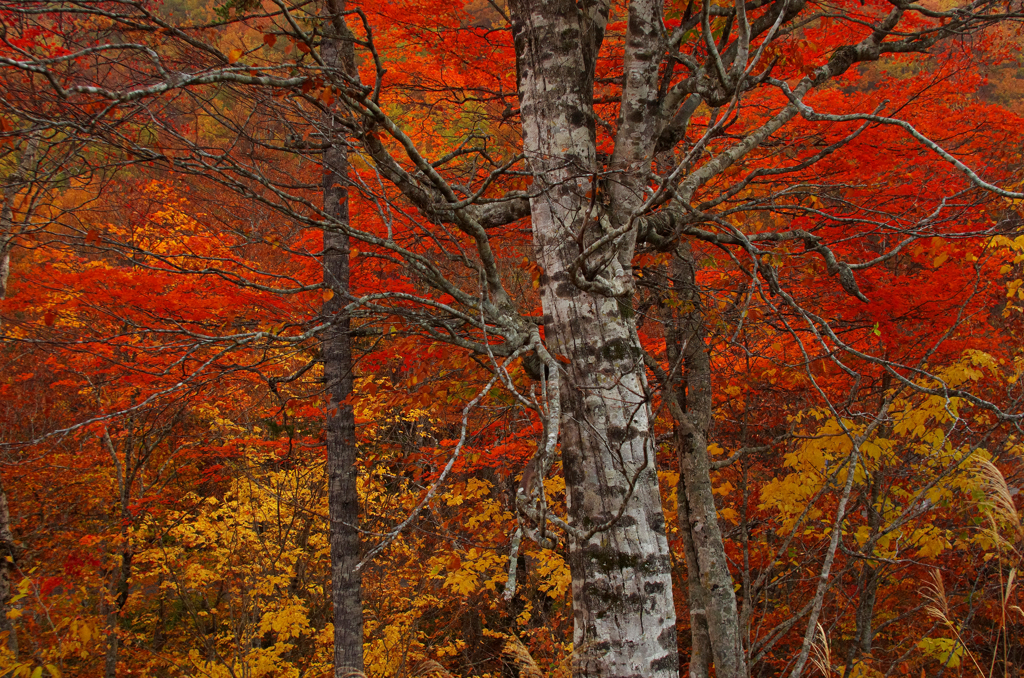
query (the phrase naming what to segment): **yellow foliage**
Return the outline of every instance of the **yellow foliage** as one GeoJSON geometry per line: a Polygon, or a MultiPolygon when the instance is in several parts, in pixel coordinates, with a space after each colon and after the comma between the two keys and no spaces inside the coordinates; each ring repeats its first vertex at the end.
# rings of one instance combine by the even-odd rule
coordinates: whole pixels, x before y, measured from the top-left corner
{"type": "Polygon", "coordinates": [[[533,554],[537,562],[537,572],[543,579],[538,586],[539,590],[546,592],[550,597],[563,600],[571,585],[571,577],[568,565],[561,555],[553,551],[542,549],[533,554]]]}
{"type": "Polygon", "coordinates": [[[965,653],[965,649],[962,643],[955,639],[939,638],[924,638],[917,643],[918,648],[925,654],[934,659],[943,665],[947,665],[952,668],[958,668],[965,653]]]}
{"type": "Polygon", "coordinates": [[[312,607],[323,605],[324,590],[310,568],[319,568],[325,577],[329,544],[316,512],[323,509],[323,482],[317,479],[322,470],[280,471],[240,476],[221,500],[184,496],[183,505],[197,508],[171,516],[171,525],[159,545],[135,555],[139,578],[156,584],[170,605],[181,607],[193,626],[196,640],[182,639],[182,644],[193,647],[186,655],[197,675],[221,676],[246,675],[254,678],[300,675],[293,656],[298,645],[314,651],[313,666],[330,667],[331,657],[322,642],[323,630],[310,625],[312,607]],[[194,648],[197,639],[209,649],[203,653],[194,648]]]}

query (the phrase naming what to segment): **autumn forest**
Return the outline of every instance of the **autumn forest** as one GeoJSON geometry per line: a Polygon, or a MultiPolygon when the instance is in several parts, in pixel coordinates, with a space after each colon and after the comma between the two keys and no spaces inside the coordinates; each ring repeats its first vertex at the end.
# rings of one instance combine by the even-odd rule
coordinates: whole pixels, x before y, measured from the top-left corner
{"type": "Polygon", "coordinates": [[[760,678],[1017,677],[1024,674],[1024,503],[1024,9],[1019,0],[0,0],[0,677],[337,678],[760,678]]]}

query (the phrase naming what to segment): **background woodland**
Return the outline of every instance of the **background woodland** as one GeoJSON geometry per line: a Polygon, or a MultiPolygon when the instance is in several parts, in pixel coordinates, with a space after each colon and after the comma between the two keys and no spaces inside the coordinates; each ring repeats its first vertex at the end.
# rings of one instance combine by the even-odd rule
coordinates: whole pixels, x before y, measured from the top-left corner
{"type": "MultiPolygon", "coordinates": [[[[4,549],[0,673],[21,678],[116,676],[331,676],[336,662],[326,421],[351,411],[356,443],[349,466],[357,504],[346,569],[361,578],[364,672],[369,677],[574,675],[573,541],[580,524],[565,503],[575,481],[551,450],[553,375],[578,359],[551,347],[541,297],[556,285],[538,256],[527,202],[549,191],[526,163],[512,16],[505,2],[402,0],[348,5],[331,40],[317,4],[266,0],[60,3],[0,1],[0,540],[4,549]],[[332,219],[344,224],[345,286],[331,281],[332,219]],[[524,319],[518,346],[499,318],[499,287],[524,319]],[[352,357],[343,375],[324,366],[338,336],[352,357]],[[442,205],[426,188],[435,170],[453,190],[442,205]],[[464,207],[486,235],[486,247],[465,226],[464,207]],[[332,80],[330,57],[350,81],[332,80]]],[[[1024,348],[1024,63],[1018,6],[998,4],[999,20],[968,22],[983,4],[935,0],[894,36],[944,34],[933,45],[857,62],[803,100],[832,119],[798,116],[703,183],[685,223],[637,240],[623,272],[631,296],[605,294],[636,329],[651,424],[643,463],[626,481],[657,472],[681,674],[731,676],[696,607],[694,534],[686,525],[693,436],[705,438],[709,498],[728,572],[743,676],[1017,676],[1024,668],[1024,614],[1018,588],[1024,532],[1020,513],[1024,348]],[[898,118],[947,152],[945,158],[892,120],[898,118]]],[[[656,177],[707,166],[773,117],[792,88],[893,9],[889,0],[838,1],[779,6],[777,27],[753,40],[766,85],[715,101],[697,96],[675,138],[667,126],[649,163],[656,177]]],[[[612,1],[593,75],[593,140],[600,171],[579,180],[588,215],[618,201],[614,140],[621,126],[630,8],[612,1]]],[[[674,69],[724,53],[737,29],[729,4],[665,2],[663,31],[686,29],[674,69]]],[[[579,280],[621,282],[601,248],[617,231],[596,219],[594,241],[581,228],[578,246],[601,260],[579,280]]],[[[650,180],[650,215],[669,213],[657,181],[650,180]]],[[[777,6],[754,0],[751,26],[777,6]]],[[[678,81],[660,65],[665,99],[678,81]]]]}

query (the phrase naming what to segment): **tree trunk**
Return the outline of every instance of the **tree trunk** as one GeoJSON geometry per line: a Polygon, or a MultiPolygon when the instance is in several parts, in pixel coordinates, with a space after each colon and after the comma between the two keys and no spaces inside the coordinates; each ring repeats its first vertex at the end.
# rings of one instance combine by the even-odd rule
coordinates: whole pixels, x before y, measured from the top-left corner
{"type": "MultiPolygon", "coordinates": [[[[688,243],[679,246],[673,259],[672,276],[680,306],[677,324],[670,328],[667,344],[670,369],[681,362],[684,373],[676,395],[684,418],[676,426],[680,471],[679,526],[684,533],[695,653],[704,652],[709,641],[717,678],[745,678],[747,671],[735,594],[718,520],[710,476],[711,466],[707,448],[712,412],[710,361],[705,344],[706,334],[705,322],[695,278],[696,268],[688,243]],[[707,642],[700,636],[707,633],[707,642]]],[[[691,662],[691,676],[706,675],[707,669],[691,662]]]]}
{"type": "MultiPolygon", "coordinates": [[[[9,609],[8,601],[11,593],[11,575],[15,568],[16,548],[10,524],[10,517],[7,497],[1,481],[0,484],[0,631],[7,633],[7,646],[16,659],[18,652],[17,637],[13,622],[6,616],[9,609]]],[[[9,270],[11,237],[6,230],[0,233],[0,302],[5,300],[9,270]]],[[[2,208],[6,216],[8,212],[9,200],[6,200],[2,208]]],[[[2,218],[2,226],[9,224],[9,218],[2,218]]],[[[2,318],[0,318],[0,327],[2,327],[2,318]]]]}
{"type": "MultiPolygon", "coordinates": [[[[687,571],[688,601],[691,629],[691,654],[688,674],[690,678],[708,678],[710,674],[709,670],[712,653],[707,623],[707,603],[705,591],[698,577],[691,575],[699,571],[695,547],[689,528],[689,513],[684,482],[681,476],[677,489],[677,515],[684,548],[684,553],[687,571]]],[[[686,444],[682,433],[677,426],[674,435],[675,444],[680,454],[680,466],[682,466],[681,454],[686,444]]]]}
{"type": "MultiPolygon", "coordinates": [[[[10,254],[12,242],[12,238],[4,233],[0,231],[0,301],[5,300],[10,268],[10,254]]],[[[2,325],[2,319],[0,319],[0,325],[2,325]]],[[[5,204],[4,209],[7,209],[5,204]]]]}
{"type": "MultiPolygon", "coordinates": [[[[856,614],[856,635],[848,650],[846,666],[843,678],[851,676],[862,656],[870,656],[874,634],[873,619],[878,587],[881,579],[880,566],[875,564],[869,559],[865,559],[861,566],[858,589],[859,593],[856,614]]],[[[884,470],[878,467],[872,476],[868,492],[864,500],[868,518],[867,524],[870,529],[868,544],[873,544],[882,527],[882,513],[876,508],[882,490],[884,470]]],[[[872,549],[867,549],[865,554],[870,558],[872,549]]]]}
{"type": "Polygon", "coordinates": [[[116,678],[119,658],[119,638],[118,633],[120,622],[120,615],[128,597],[133,555],[130,548],[127,530],[123,530],[123,550],[111,576],[106,624],[106,644],[104,666],[104,678],[116,678]]]}
{"type": "MultiPolygon", "coordinates": [[[[132,571],[133,553],[127,528],[122,528],[122,550],[118,557],[118,562],[111,575],[110,586],[108,594],[108,600],[106,639],[107,644],[105,652],[104,673],[105,678],[116,678],[119,658],[119,637],[120,615],[127,601],[129,592],[129,583],[132,571]]],[[[128,514],[127,510],[122,511],[123,520],[128,520],[123,517],[128,514]]]]}
{"type": "MultiPolygon", "coordinates": [[[[0,206],[0,312],[6,296],[10,270],[10,257],[16,233],[14,221],[13,201],[25,180],[25,176],[34,161],[37,143],[34,137],[23,154],[16,171],[9,176],[3,188],[2,198],[3,202],[0,206]]],[[[18,652],[16,630],[12,621],[7,618],[8,604],[11,591],[11,575],[15,568],[16,547],[10,524],[9,506],[3,484],[0,482],[0,631],[6,632],[8,648],[16,659],[18,652]]],[[[0,315],[0,329],[2,329],[2,315],[0,315]]]]}
{"type": "Polygon", "coordinates": [[[7,633],[6,644],[15,659],[18,654],[18,644],[16,630],[12,621],[6,616],[9,609],[8,601],[11,591],[11,574],[15,568],[16,547],[10,525],[10,519],[7,499],[2,484],[0,484],[0,630],[7,633]]]}
{"type": "MultiPolygon", "coordinates": [[[[0,302],[5,300],[10,269],[10,256],[14,241],[20,230],[15,223],[14,208],[14,199],[30,180],[30,174],[33,170],[39,143],[38,137],[32,136],[28,140],[15,170],[7,177],[2,190],[2,203],[0,203],[0,302]]],[[[22,223],[28,223],[27,214],[22,223]]]]}
{"type": "MultiPolygon", "coordinates": [[[[592,109],[593,59],[600,45],[607,7],[574,3],[521,1],[510,3],[517,57],[525,153],[541,194],[530,202],[536,256],[545,272],[541,287],[547,347],[552,354],[569,358],[561,379],[562,417],[561,451],[571,525],[585,533],[601,527],[587,539],[570,539],[569,551],[574,613],[574,676],[591,678],[625,677],[668,678],[679,675],[669,553],[655,467],[650,405],[641,349],[629,301],[585,291],[574,283],[573,264],[579,252],[576,235],[587,221],[596,162],[592,109]]],[[[633,246],[627,245],[604,273],[621,284],[632,283],[627,269],[633,246]]]]}
{"type": "MultiPolygon", "coordinates": [[[[329,224],[324,229],[323,273],[325,289],[334,292],[323,304],[323,317],[332,321],[322,339],[322,354],[328,401],[326,417],[327,460],[334,630],[334,675],[338,678],[363,670],[363,622],[360,573],[355,569],[360,559],[359,506],[357,487],[357,456],[353,407],[349,401],[353,386],[350,318],[342,311],[349,294],[350,271],[349,258],[350,248],[347,234],[329,224]]],[[[336,224],[347,224],[349,217],[347,179],[348,159],[337,121],[332,119],[326,128],[332,131],[333,144],[324,154],[324,211],[336,224]]],[[[340,13],[341,7],[331,2],[330,9],[338,37],[322,42],[321,55],[327,67],[346,72],[352,45],[344,41],[348,31],[337,30],[344,21],[340,13]]]]}
{"type": "MultiPolygon", "coordinates": [[[[118,457],[116,448],[108,430],[104,427],[101,442],[110,456],[116,474],[117,486],[116,504],[121,521],[121,551],[117,557],[117,563],[112,569],[108,585],[107,599],[104,605],[106,614],[106,642],[104,662],[104,678],[116,678],[119,655],[119,641],[118,632],[121,611],[127,601],[132,568],[133,552],[128,526],[133,522],[129,507],[132,481],[144,457],[141,452],[133,456],[134,436],[130,435],[122,444],[123,462],[118,457]]],[[[128,428],[132,431],[134,419],[131,415],[128,419],[128,428]]]]}

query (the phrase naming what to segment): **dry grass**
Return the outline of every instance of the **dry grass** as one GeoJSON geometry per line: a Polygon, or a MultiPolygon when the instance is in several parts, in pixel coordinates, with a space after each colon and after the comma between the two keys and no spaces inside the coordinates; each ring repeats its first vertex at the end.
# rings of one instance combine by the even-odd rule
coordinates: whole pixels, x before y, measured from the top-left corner
{"type": "Polygon", "coordinates": [[[929,600],[932,604],[925,607],[925,612],[931,616],[938,619],[947,625],[951,625],[949,614],[949,604],[944,589],[943,579],[939,570],[933,569],[930,573],[931,577],[931,581],[925,583],[919,591],[926,600],[929,600]]]}
{"type": "Polygon", "coordinates": [[[515,666],[519,678],[544,678],[543,674],[530,653],[527,647],[523,644],[519,638],[514,635],[509,635],[504,646],[502,654],[507,659],[515,666]]]}
{"type": "Polygon", "coordinates": [[[817,633],[811,647],[811,654],[809,658],[812,663],[825,678],[831,676],[833,672],[830,645],[826,632],[820,622],[817,625],[817,633]]]}
{"type": "Polygon", "coordinates": [[[415,665],[410,675],[416,678],[425,678],[429,677],[442,678],[454,678],[450,672],[443,666],[435,660],[430,659],[426,659],[415,665]]]}
{"type": "MultiPolygon", "coordinates": [[[[998,468],[989,460],[979,459],[975,463],[981,483],[982,489],[986,494],[989,504],[989,517],[995,522],[1002,522],[1011,526],[1013,533],[1013,542],[1019,542],[1024,536],[1021,520],[1005,478],[998,468]]],[[[1007,542],[993,526],[997,541],[1013,547],[1013,543],[1007,542]]]]}
{"type": "Polygon", "coordinates": [[[927,614],[936,618],[952,631],[956,638],[957,642],[961,645],[982,678],[989,678],[982,669],[976,658],[962,638],[956,625],[951,619],[949,603],[944,588],[943,579],[939,570],[935,569],[931,571],[931,581],[925,583],[919,591],[924,598],[932,603],[924,608],[927,614]]]}
{"type": "Polygon", "coordinates": [[[1004,667],[1006,666],[1007,634],[1007,612],[1013,612],[1024,617],[1024,610],[1010,601],[1017,585],[1018,573],[1016,565],[1022,561],[1020,547],[1024,542],[1024,526],[1005,477],[996,465],[987,459],[976,459],[974,463],[980,487],[985,496],[979,507],[987,518],[989,525],[987,532],[994,545],[999,562],[1001,622],[996,635],[991,666],[987,672],[982,668],[974,654],[964,641],[952,616],[941,573],[937,569],[932,571],[930,579],[918,591],[930,604],[925,607],[926,613],[938,620],[951,631],[982,678],[996,678],[995,668],[1001,636],[1003,640],[1004,667]],[[1009,571],[1004,580],[1004,564],[1009,566],[1009,571]]]}

